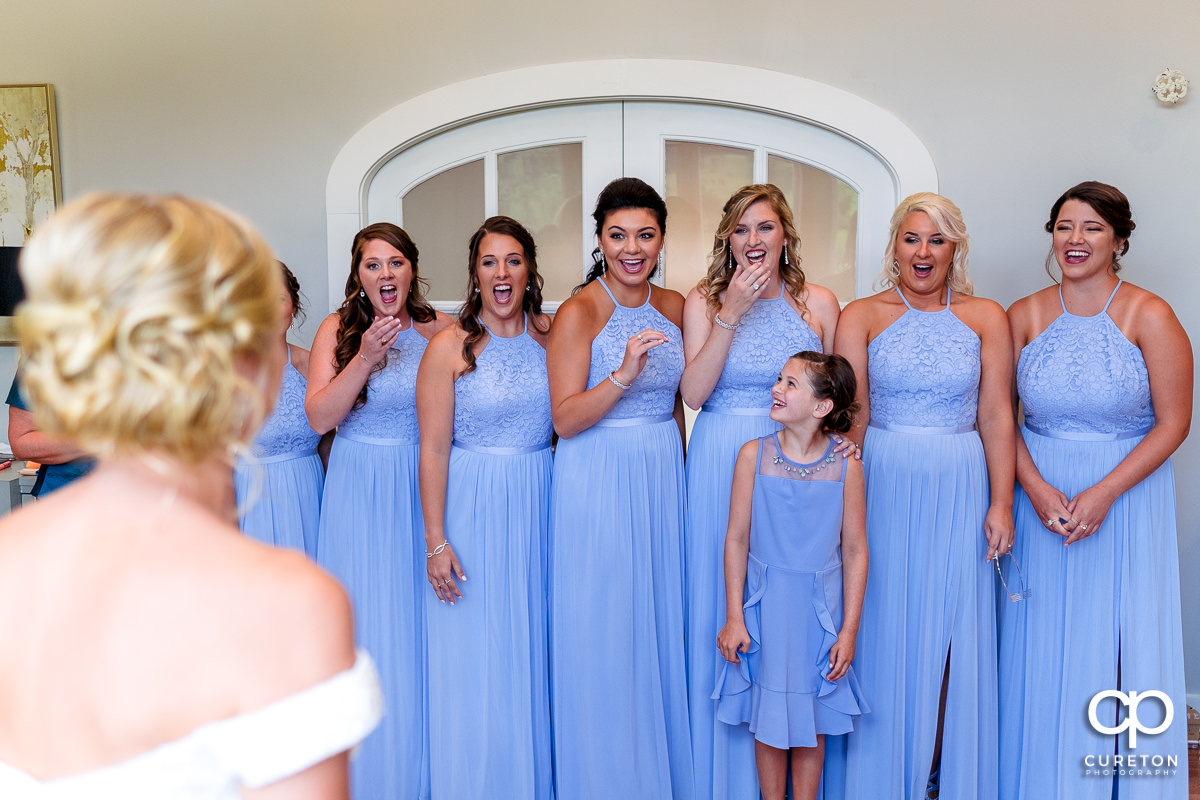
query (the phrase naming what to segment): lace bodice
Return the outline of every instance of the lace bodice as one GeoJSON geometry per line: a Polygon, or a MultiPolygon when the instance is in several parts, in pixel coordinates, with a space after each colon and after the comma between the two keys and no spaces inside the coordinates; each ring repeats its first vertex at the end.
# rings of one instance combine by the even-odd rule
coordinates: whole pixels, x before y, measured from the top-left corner
{"type": "Polygon", "coordinates": [[[545,349],[525,331],[520,336],[502,339],[489,331],[490,338],[485,348],[477,356],[475,370],[455,381],[454,442],[485,447],[528,447],[550,444],[552,431],[545,349]]]}
{"type": "MultiPolygon", "coordinates": [[[[947,289],[947,308],[936,312],[925,312],[910,308],[877,336],[868,346],[870,417],[873,423],[922,427],[969,426],[976,422],[981,368],[981,343],[977,334],[951,312],[951,291],[947,289]]],[[[907,300],[897,288],[906,305],[907,300]]]]}
{"type": "Polygon", "coordinates": [[[387,354],[387,363],[381,372],[374,373],[369,380],[366,405],[352,409],[338,427],[339,432],[360,436],[414,442],[419,441],[415,404],[416,375],[421,358],[427,346],[427,340],[415,329],[415,325],[410,325],[409,329],[401,332],[387,354]]]}
{"type": "Polygon", "coordinates": [[[284,779],[358,744],[378,723],[384,707],[374,664],[364,650],[359,652],[354,667],[321,683],[255,711],[204,725],[182,738],[121,763],[71,777],[41,782],[15,768],[0,762],[0,796],[8,800],[237,800],[242,797],[241,787],[258,788],[284,779]]]}
{"type": "Polygon", "coordinates": [[[291,362],[291,351],[288,347],[289,358],[283,372],[279,394],[273,412],[265,421],[251,448],[251,453],[258,457],[264,457],[315,452],[320,436],[310,427],[304,408],[306,389],[306,381],[291,362]]]}
{"type": "Polygon", "coordinates": [[[748,408],[770,409],[770,390],[787,358],[802,350],[822,351],[822,343],[810,326],[804,321],[782,294],[776,299],[759,298],[740,320],[718,381],[705,403],[705,409],[748,408]]]}
{"type": "Polygon", "coordinates": [[[1028,423],[1049,431],[1075,433],[1128,433],[1145,431],[1155,423],[1147,369],[1142,352],[1126,338],[1106,312],[1120,286],[1120,281],[1103,310],[1095,316],[1079,317],[1064,310],[1047,328],[1021,350],[1017,370],[1017,386],[1028,423]]]}
{"type": "MultiPolygon", "coordinates": [[[[649,417],[672,413],[684,364],[682,337],[680,329],[651,305],[648,292],[646,302],[635,308],[624,307],[613,299],[615,306],[612,316],[592,342],[588,389],[595,387],[621,366],[628,339],[647,328],[663,332],[669,341],[650,350],[645,367],[605,417],[611,419],[649,417]]],[[[612,299],[612,294],[601,277],[598,281],[612,299]]]]}

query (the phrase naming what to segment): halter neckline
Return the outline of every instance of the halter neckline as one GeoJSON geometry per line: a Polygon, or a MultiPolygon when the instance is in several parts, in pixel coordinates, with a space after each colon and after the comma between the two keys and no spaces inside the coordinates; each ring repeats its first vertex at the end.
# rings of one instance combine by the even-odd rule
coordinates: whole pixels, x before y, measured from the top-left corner
{"type": "Polygon", "coordinates": [[[515,336],[507,337],[496,334],[483,322],[480,317],[479,322],[480,326],[488,333],[491,338],[507,341],[511,341],[519,338],[527,333],[528,329],[528,314],[523,314],[523,328],[521,332],[515,336]]]}
{"type": "Polygon", "coordinates": [[[640,304],[636,306],[626,306],[617,301],[611,290],[608,286],[602,275],[597,280],[613,302],[617,307],[632,309],[641,308],[647,305],[650,301],[652,290],[648,281],[647,283],[647,295],[645,300],[640,304]]]}
{"type": "Polygon", "coordinates": [[[908,309],[914,311],[921,313],[925,313],[934,314],[949,311],[951,303],[952,291],[949,286],[946,286],[946,303],[944,308],[934,311],[926,311],[914,308],[910,303],[904,294],[899,285],[895,285],[895,289],[908,309]]]}
{"type": "Polygon", "coordinates": [[[1123,279],[1118,279],[1118,282],[1109,296],[1101,311],[1093,315],[1078,315],[1068,311],[1066,308],[1062,292],[1061,282],[1058,287],[1059,298],[1063,313],[1073,317],[1084,319],[1096,317],[1105,314],[1123,283],[1123,279]]]}

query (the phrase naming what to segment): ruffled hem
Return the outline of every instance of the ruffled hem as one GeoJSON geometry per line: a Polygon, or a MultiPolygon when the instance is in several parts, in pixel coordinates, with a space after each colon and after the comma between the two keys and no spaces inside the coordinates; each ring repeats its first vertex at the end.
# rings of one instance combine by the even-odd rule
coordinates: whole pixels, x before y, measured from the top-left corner
{"type": "MultiPolygon", "coordinates": [[[[747,724],[757,740],[775,748],[806,747],[816,746],[816,736],[824,734],[840,735],[852,732],[854,719],[869,711],[852,667],[838,681],[828,681],[822,674],[817,692],[791,692],[765,687],[753,680],[754,662],[761,657],[762,637],[760,605],[767,591],[769,567],[751,556],[748,563],[748,585],[754,588],[744,604],[744,620],[752,643],[736,665],[726,662],[719,673],[711,699],[717,700],[716,719],[730,725],[747,724]]],[[[837,630],[825,603],[814,603],[814,610],[824,632],[820,655],[813,667],[815,672],[828,663],[829,654],[837,638],[837,630]]],[[[833,586],[825,586],[825,575],[817,573],[814,577],[823,590],[834,590],[833,586]]],[[[841,592],[840,580],[836,589],[841,592]]]]}
{"type": "Polygon", "coordinates": [[[717,701],[716,717],[721,722],[732,725],[747,724],[756,740],[779,749],[816,746],[818,734],[840,735],[852,732],[855,719],[869,711],[852,670],[836,682],[823,681],[821,694],[772,691],[751,683],[735,693],[729,690],[744,683],[740,671],[726,668],[718,680],[718,686],[714,696],[717,701]]]}

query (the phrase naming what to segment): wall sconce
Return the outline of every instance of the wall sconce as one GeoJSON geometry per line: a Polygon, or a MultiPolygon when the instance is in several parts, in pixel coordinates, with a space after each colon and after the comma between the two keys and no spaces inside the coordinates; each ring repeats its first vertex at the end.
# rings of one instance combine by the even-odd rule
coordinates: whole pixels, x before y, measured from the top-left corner
{"type": "Polygon", "coordinates": [[[1189,82],[1181,71],[1168,69],[1157,77],[1152,90],[1159,101],[1174,104],[1187,95],[1189,82]]]}

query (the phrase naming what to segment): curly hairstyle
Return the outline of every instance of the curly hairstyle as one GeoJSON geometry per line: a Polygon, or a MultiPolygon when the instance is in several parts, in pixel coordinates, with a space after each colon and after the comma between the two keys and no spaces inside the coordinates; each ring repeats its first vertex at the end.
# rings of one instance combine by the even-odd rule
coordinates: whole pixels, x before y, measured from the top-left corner
{"type": "Polygon", "coordinates": [[[249,442],[273,403],[270,370],[261,357],[272,348],[280,327],[280,271],[270,249],[248,223],[231,213],[185,197],[91,193],[71,202],[38,229],[21,255],[20,272],[29,299],[19,308],[16,322],[24,358],[22,381],[42,431],[71,440],[87,452],[104,457],[160,453],[194,464],[213,455],[224,457],[249,442]],[[258,375],[245,378],[247,365],[258,375]]]}
{"type": "MultiPolygon", "coordinates": [[[[631,177],[623,177],[611,181],[599,194],[595,209],[592,215],[595,222],[595,234],[598,239],[602,237],[603,227],[608,215],[615,211],[628,208],[649,210],[655,215],[662,237],[666,236],[667,207],[665,202],[656,190],[640,179],[631,177]]],[[[583,282],[572,291],[573,294],[605,273],[608,265],[599,244],[592,252],[593,263],[583,282]]],[[[658,269],[657,264],[649,275],[652,279],[657,273],[658,269]]]]}
{"type": "Polygon", "coordinates": [[[818,400],[830,399],[833,404],[831,411],[822,420],[822,430],[835,433],[844,433],[850,430],[860,406],[856,400],[857,382],[853,368],[843,356],[802,350],[789,358],[805,362],[809,386],[818,400]]]}
{"type": "Polygon", "coordinates": [[[287,292],[293,308],[292,319],[293,324],[298,316],[302,325],[306,318],[299,281],[285,263],[277,260],[277,264],[280,268],[284,288],[287,292]]]}
{"type": "Polygon", "coordinates": [[[921,192],[906,197],[896,209],[891,219],[888,243],[883,259],[884,269],[875,281],[876,289],[891,288],[899,284],[899,270],[895,260],[895,246],[901,224],[908,214],[919,211],[927,214],[939,232],[955,246],[952,262],[946,278],[946,286],[953,291],[973,296],[974,286],[968,275],[969,261],[969,238],[960,209],[948,199],[935,193],[921,192]]]}
{"type": "MultiPolygon", "coordinates": [[[[336,347],[334,353],[335,375],[340,373],[357,354],[361,344],[361,336],[374,321],[374,310],[370,300],[363,295],[363,288],[358,272],[367,242],[374,240],[383,241],[397,250],[410,262],[412,275],[405,306],[414,324],[430,322],[436,318],[436,312],[424,298],[429,284],[419,275],[418,266],[419,251],[407,232],[394,224],[385,222],[368,225],[355,235],[351,249],[351,264],[345,290],[345,299],[338,310],[339,322],[336,347]]],[[[357,408],[367,403],[368,389],[365,383],[353,406],[357,408]]],[[[381,366],[375,365],[372,374],[381,370],[381,366]]]]}
{"type": "Polygon", "coordinates": [[[752,205],[761,201],[768,202],[780,221],[785,237],[786,264],[781,260],[779,267],[783,281],[804,312],[805,308],[801,298],[806,285],[806,278],[801,267],[800,238],[795,225],[793,213],[783,192],[774,184],[755,184],[745,186],[735,192],[723,206],[723,215],[717,227],[706,276],[700,281],[699,288],[705,295],[710,315],[715,315],[721,308],[720,294],[726,290],[734,274],[733,258],[730,240],[741,218],[752,205]]]}
{"type": "MultiPolygon", "coordinates": [[[[1064,204],[1071,200],[1077,200],[1090,206],[1112,229],[1116,238],[1123,241],[1118,253],[1114,253],[1112,263],[1114,274],[1121,269],[1120,258],[1129,251],[1129,239],[1137,224],[1133,221],[1130,204],[1126,195],[1114,186],[1096,181],[1086,181],[1073,187],[1059,197],[1052,207],[1049,218],[1044,227],[1047,232],[1052,234],[1060,212],[1064,204]]],[[[1047,273],[1057,282],[1051,268],[1055,258],[1052,246],[1045,265],[1047,273]]]]}
{"type": "Polygon", "coordinates": [[[462,356],[466,364],[459,377],[476,370],[475,346],[486,333],[480,317],[483,306],[478,277],[478,264],[483,240],[488,234],[506,235],[516,240],[523,250],[527,272],[527,284],[524,290],[522,308],[527,317],[533,317],[533,327],[541,333],[548,332],[542,319],[542,293],[544,280],[538,271],[536,260],[536,245],[532,236],[526,228],[514,219],[501,215],[487,218],[471,237],[468,246],[468,272],[467,295],[459,313],[459,324],[466,334],[463,344],[462,356]]]}

